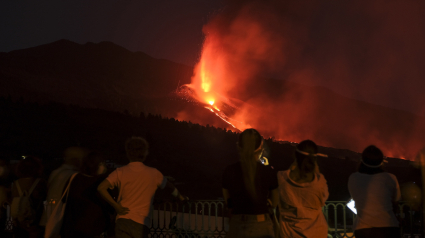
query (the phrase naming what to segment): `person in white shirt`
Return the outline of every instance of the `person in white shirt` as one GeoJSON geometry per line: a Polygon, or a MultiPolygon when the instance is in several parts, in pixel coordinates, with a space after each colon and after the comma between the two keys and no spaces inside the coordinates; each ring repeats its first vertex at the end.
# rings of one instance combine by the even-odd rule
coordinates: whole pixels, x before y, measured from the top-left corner
{"type": "Polygon", "coordinates": [[[392,174],[385,172],[382,168],[384,156],[381,150],[375,146],[372,145],[363,150],[361,163],[357,172],[350,175],[348,183],[348,189],[355,203],[357,214],[354,224],[355,238],[393,238],[400,237],[399,223],[394,213],[393,208],[396,203],[401,199],[401,195],[399,185],[396,177],[392,174]]]}
{"type": "Polygon", "coordinates": [[[327,156],[319,153],[317,146],[312,140],[305,140],[296,146],[295,153],[295,160],[289,170],[283,171],[279,171],[277,175],[279,184],[280,237],[303,238],[326,238],[328,233],[328,225],[322,210],[329,195],[327,182],[323,174],[320,173],[317,163],[317,156],[327,156]]]}
{"type": "Polygon", "coordinates": [[[152,217],[150,217],[154,194],[158,188],[168,188],[174,197],[178,197],[182,201],[188,199],[181,195],[178,191],[157,169],[143,165],[148,153],[148,143],[142,137],[132,137],[127,140],[125,146],[127,157],[130,163],[125,166],[118,168],[114,171],[98,186],[98,190],[102,197],[115,209],[117,213],[115,229],[115,237],[118,238],[148,237],[150,230],[152,217]],[[113,199],[107,190],[115,187],[119,188],[119,193],[117,201],[113,199]]]}

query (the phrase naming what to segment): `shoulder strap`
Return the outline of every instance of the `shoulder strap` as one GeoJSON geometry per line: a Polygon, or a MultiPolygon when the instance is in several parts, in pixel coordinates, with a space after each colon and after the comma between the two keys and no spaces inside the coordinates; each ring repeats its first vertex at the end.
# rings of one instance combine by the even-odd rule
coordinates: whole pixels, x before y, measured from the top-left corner
{"type": "Polygon", "coordinates": [[[37,178],[33,183],[29,191],[28,192],[27,196],[29,197],[37,185],[40,180],[40,178],[37,178]]]}
{"type": "Polygon", "coordinates": [[[17,188],[20,198],[23,194],[19,184],[18,180],[15,181],[16,187],[17,188]]]}
{"type": "Polygon", "coordinates": [[[62,196],[60,201],[62,201],[65,195],[65,193],[68,198],[69,189],[72,181],[78,173],[79,172],[75,173],[71,176],[67,186],[62,196]]]}

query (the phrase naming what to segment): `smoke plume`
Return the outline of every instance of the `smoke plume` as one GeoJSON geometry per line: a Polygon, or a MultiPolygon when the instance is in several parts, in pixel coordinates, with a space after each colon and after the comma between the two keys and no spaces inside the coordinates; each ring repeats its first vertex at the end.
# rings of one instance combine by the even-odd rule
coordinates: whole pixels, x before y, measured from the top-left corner
{"type": "Polygon", "coordinates": [[[200,60],[195,70],[191,85],[197,93],[198,99],[213,102],[218,97],[227,99],[227,103],[237,100],[236,111],[231,117],[236,121],[242,122],[239,128],[254,127],[264,134],[278,139],[297,142],[310,138],[320,145],[361,151],[370,144],[374,144],[382,149],[387,156],[412,157],[423,147],[425,123],[425,94],[421,92],[425,89],[425,67],[421,67],[425,59],[425,16],[423,12],[425,1],[383,1],[379,0],[339,1],[311,0],[307,1],[256,0],[246,1],[228,1],[227,7],[214,17],[204,27],[205,40],[200,60]]]}

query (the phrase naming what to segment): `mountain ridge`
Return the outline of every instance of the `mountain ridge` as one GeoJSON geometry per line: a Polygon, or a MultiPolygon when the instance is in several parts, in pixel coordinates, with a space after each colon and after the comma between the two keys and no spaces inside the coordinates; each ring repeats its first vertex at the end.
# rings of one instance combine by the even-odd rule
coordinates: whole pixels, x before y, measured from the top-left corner
{"type": "MultiPolygon", "coordinates": [[[[127,111],[136,115],[141,112],[159,114],[204,125],[208,124],[229,129],[229,125],[222,121],[198,103],[188,103],[186,98],[179,97],[175,93],[179,86],[190,83],[193,72],[192,67],[164,59],[156,59],[142,52],[132,52],[111,42],[90,43],[80,44],[66,40],[60,40],[52,43],[20,50],[0,53],[0,95],[10,95],[16,98],[23,96],[27,100],[47,102],[51,101],[116,111],[127,111]]],[[[349,98],[321,86],[306,86],[290,81],[271,79],[263,79],[261,84],[255,83],[244,85],[247,89],[246,100],[255,100],[261,93],[268,92],[261,97],[273,99],[292,91],[298,92],[283,100],[294,102],[300,101],[299,95],[313,95],[313,98],[324,102],[305,109],[308,113],[312,110],[319,112],[314,120],[319,122],[327,133],[317,133],[312,135],[324,146],[353,150],[348,139],[342,140],[335,137],[332,145],[328,143],[327,138],[332,133],[337,136],[343,133],[332,126],[351,118],[371,124],[366,128],[360,128],[362,125],[353,125],[353,130],[346,133],[361,131],[357,137],[368,136],[389,138],[383,144],[403,143],[412,137],[417,138],[416,142],[425,141],[424,136],[420,135],[420,130],[425,129],[425,119],[414,114],[349,98]],[[388,130],[401,135],[394,139],[388,130]]],[[[298,126],[285,133],[285,137],[279,139],[291,141],[298,141],[297,133],[310,129],[298,126]]],[[[275,116],[275,111],[270,111],[266,118],[270,121],[278,123],[289,123],[275,116]]],[[[267,137],[272,137],[276,129],[258,128],[267,137]]],[[[409,142],[401,145],[412,151],[417,150],[419,144],[409,148],[409,142]]],[[[354,150],[359,152],[364,145],[358,145],[354,150]]]]}

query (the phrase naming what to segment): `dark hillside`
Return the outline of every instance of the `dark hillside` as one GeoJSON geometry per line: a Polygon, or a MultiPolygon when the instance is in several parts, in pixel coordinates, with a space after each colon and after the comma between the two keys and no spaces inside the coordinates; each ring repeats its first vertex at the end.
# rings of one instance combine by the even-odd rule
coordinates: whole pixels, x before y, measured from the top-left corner
{"type": "MultiPolygon", "coordinates": [[[[164,118],[159,115],[145,114],[134,116],[128,114],[56,103],[44,104],[29,103],[21,100],[14,101],[9,98],[0,97],[0,156],[9,159],[17,158],[25,154],[36,154],[45,160],[47,169],[53,169],[54,158],[60,158],[64,148],[74,145],[80,145],[103,152],[106,158],[120,164],[127,163],[124,150],[124,141],[130,136],[137,135],[145,137],[150,144],[150,152],[146,164],[157,168],[165,175],[170,176],[176,179],[176,183],[191,199],[215,199],[221,196],[221,174],[226,166],[236,161],[238,157],[236,147],[237,134],[224,129],[194,124],[190,122],[178,121],[172,118],[164,118]]],[[[320,169],[327,179],[331,196],[329,200],[346,200],[349,196],[346,186],[349,175],[356,170],[359,154],[352,151],[321,147],[320,151],[331,157],[319,159],[320,169]]],[[[293,161],[292,154],[294,149],[293,144],[280,142],[267,139],[268,157],[271,165],[277,170],[286,170],[293,161]]],[[[410,162],[397,159],[390,159],[386,168],[397,176],[401,184],[410,181],[419,181],[420,175],[418,171],[410,166],[410,162]]]]}
{"type": "MultiPolygon", "coordinates": [[[[143,112],[176,118],[201,124],[225,128],[230,127],[201,105],[190,103],[180,98],[174,93],[179,85],[190,83],[193,68],[166,60],[154,58],[141,52],[132,52],[122,47],[109,42],[78,44],[64,39],[49,44],[0,54],[0,96],[10,96],[15,99],[22,97],[27,101],[45,103],[50,101],[120,112],[126,111],[133,115],[138,115],[143,112]]],[[[264,78],[246,85],[240,85],[248,90],[238,99],[254,105],[252,115],[246,118],[246,123],[254,126],[265,135],[289,141],[296,141],[302,138],[314,138],[319,144],[339,148],[346,148],[359,151],[370,143],[376,144],[389,154],[406,157],[411,159],[418,150],[423,147],[425,124],[425,119],[413,114],[348,98],[321,87],[310,87],[287,81],[264,78]],[[255,100],[257,96],[268,102],[264,104],[262,100],[255,100]],[[261,113],[255,113],[256,108],[262,108],[261,113]],[[269,102],[276,102],[280,107],[276,107],[269,102]],[[266,95],[258,95],[266,92],[266,95]]]]}

